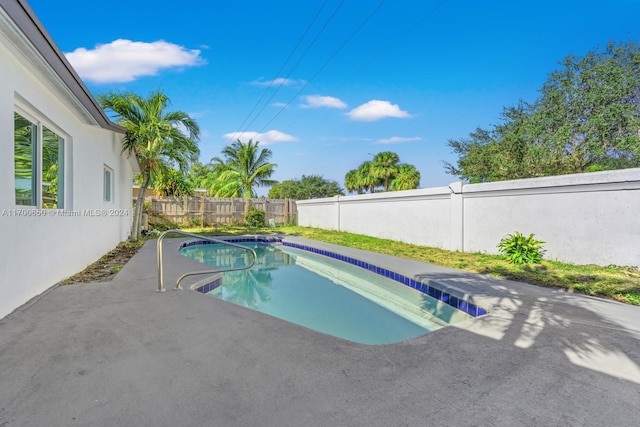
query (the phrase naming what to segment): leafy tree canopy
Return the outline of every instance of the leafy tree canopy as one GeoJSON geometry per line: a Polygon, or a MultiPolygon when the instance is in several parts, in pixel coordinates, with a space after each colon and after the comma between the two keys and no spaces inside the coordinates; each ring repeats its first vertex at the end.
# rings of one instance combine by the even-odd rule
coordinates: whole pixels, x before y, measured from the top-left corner
{"type": "Polygon", "coordinates": [[[207,189],[209,195],[211,196],[215,195],[210,191],[214,187],[221,172],[220,168],[213,164],[203,164],[199,162],[195,162],[191,167],[187,175],[188,180],[194,188],[201,189],[207,189]]]}
{"type": "Polygon", "coordinates": [[[348,191],[360,194],[364,193],[368,191],[372,193],[378,188],[382,187],[382,191],[390,191],[406,190],[418,188],[420,181],[420,174],[414,166],[409,164],[401,164],[399,157],[395,152],[382,152],[375,155],[372,161],[365,161],[356,169],[349,171],[345,176],[345,187],[348,191]]]}
{"type": "Polygon", "coordinates": [[[531,105],[522,101],[516,106],[504,109],[501,123],[489,129],[477,129],[466,138],[448,141],[449,145],[459,157],[456,165],[444,163],[448,172],[472,183],[635,167],[640,166],[640,43],[629,42],[624,44],[609,43],[603,51],[592,50],[582,57],[570,55],[560,62],[562,68],[551,73],[541,89],[539,99],[531,105]]]}
{"type": "Polygon", "coordinates": [[[164,169],[153,175],[152,184],[153,188],[161,194],[165,196],[192,196],[194,193],[195,186],[188,176],[180,171],[173,168],[164,168],[164,169]]]}
{"type": "Polygon", "coordinates": [[[287,180],[273,186],[270,190],[268,196],[273,199],[284,199],[289,198],[299,200],[317,198],[332,197],[338,195],[344,195],[344,191],[340,187],[338,182],[325,179],[320,175],[311,175],[307,176],[303,175],[301,179],[287,180]]]}

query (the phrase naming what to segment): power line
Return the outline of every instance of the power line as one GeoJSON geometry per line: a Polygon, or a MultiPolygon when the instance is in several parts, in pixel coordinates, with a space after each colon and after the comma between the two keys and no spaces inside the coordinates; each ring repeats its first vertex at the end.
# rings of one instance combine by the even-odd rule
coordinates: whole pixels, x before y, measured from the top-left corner
{"type": "Polygon", "coordinates": [[[341,8],[345,1],[343,0],[341,2],[306,49],[298,60],[277,87],[275,91],[260,110],[256,114],[254,118],[242,129],[245,124],[253,114],[255,110],[262,101],[284,68],[307,35],[315,23],[329,1],[325,0],[318,10],[297,42],[289,54],[276,73],[274,78],[270,81],[260,97],[242,123],[238,128],[241,132],[240,137],[242,136],[261,113],[277,93],[308,52],[322,33],[323,33],[329,23],[341,8]]]}
{"type": "Polygon", "coordinates": [[[297,67],[301,61],[306,55],[335,16],[342,7],[346,0],[342,0],[338,6],[333,12],[323,26],[299,59],[298,60],[280,83],[276,89],[258,112],[242,131],[242,133],[246,132],[248,129],[255,121],[269,104],[270,102],[275,96],[288,78],[297,67]]]}
{"type": "MultiPolygon", "coordinates": [[[[371,57],[371,59],[350,75],[349,79],[355,75],[360,74],[372,64],[375,59],[385,54],[395,46],[405,37],[413,31],[427,19],[437,12],[448,0],[443,0],[430,9],[424,14],[412,25],[406,30],[385,46],[385,48],[377,52],[377,54],[371,57]]],[[[296,119],[283,128],[284,131],[294,125],[306,113],[301,113],[296,119]]],[[[342,88],[348,79],[336,88],[337,89],[342,88]]],[[[315,105],[314,106],[319,104],[319,100],[315,105]]]]}
{"type": "Polygon", "coordinates": [[[312,20],[298,40],[289,54],[276,73],[274,79],[271,80],[256,103],[254,105],[249,113],[245,118],[242,123],[238,128],[239,130],[243,127],[246,122],[251,116],[266,94],[273,84],[273,83],[280,73],[284,68],[305,37],[308,32],[311,28],[326,5],[329,0],[325,0],[316,13],[312,19],[312,20]]]}
{"type": "Polygon", "coordinates": [[[326,67],[338,54],[357,34],[369,21],[378,11],[387,0],[382,0],[376,7],[354,31],[349,36],[316,72],[310,79],[306,81],[302,88],[274,115],[274,117],[265,124],[259,131],[260,133],[281,114],[306,88],[326,67]]]}

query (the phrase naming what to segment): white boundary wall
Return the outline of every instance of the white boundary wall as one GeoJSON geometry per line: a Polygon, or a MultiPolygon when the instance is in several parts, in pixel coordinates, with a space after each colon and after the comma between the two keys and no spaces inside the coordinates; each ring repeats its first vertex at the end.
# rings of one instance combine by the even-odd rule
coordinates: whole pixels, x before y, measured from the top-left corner
{"type": "Polygon", "coordinates": [[[503,237],[516,231],[526,234],[534,233],[536,238],[545,241],[545,258],[580,264],[625,265],[640,267],[640,169],[619,170],[478,184],[453,183],[448,186],[407,191],[336,197],[297,202],[299,225],[357,233],[427,246],[459,251],[497,253],[497,244],[503,237]]]}
{"type": "Polygon", "coordinates": [[[63,279],[81,270],[127,238],[130,231],[133,167],[127,158],[121,154],[122,135],[88,122],[87,117],[77,110],[78,106],[69,101],[69,95],[55,85],[55,77],[45,70],[37,68],[0,30],[0,319],[21,305],[63,279]],[[17,108],[28,111],[38,122],[56,130],[65,140],[64,159],[65,181],[64,211],[79,211],[81,216],[55,216],[55,209],[43,210],[33,207],[16,205],[14,186],[14,113],[17,108]],[[103,201],[103,175],[105,165],[113,170],[113,202],[103,201]],[[90,216],[104,212],[105,216],[90,216]]]}

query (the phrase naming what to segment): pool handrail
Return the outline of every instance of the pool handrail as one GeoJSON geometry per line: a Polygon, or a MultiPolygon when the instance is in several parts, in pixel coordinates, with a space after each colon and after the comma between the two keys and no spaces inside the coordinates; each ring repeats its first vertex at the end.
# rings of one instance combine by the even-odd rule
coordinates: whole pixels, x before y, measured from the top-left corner
{"type": "Polygon", "coordinates": [[[162,233],[157,240],[157,259],[158,281],[158,287],[157,292],[164,292],[165,290],[163,282],[163,248],[162,243],[164,238],[169,234],[177,234],[202,240],[214,242],[236,247],[249,251],[253,255],[253,260],[247,265],[242,267],[226,268],[204,271],[186,273],[179,277],[176,283],[174,290],[179,290],[183,289],[180,284],[181,281],[187,277],[195,275],[218,273],[233,271],[245,270],[251,268],[255,263],[257,259],[257,254],[253,249],[221,239],[213,238],[174,229],[170,229],[162,233]]]}

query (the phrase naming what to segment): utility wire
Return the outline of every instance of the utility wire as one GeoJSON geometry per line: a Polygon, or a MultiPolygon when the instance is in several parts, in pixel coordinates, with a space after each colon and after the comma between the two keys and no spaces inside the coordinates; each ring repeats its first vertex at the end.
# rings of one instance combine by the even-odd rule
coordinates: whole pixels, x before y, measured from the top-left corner
{"type": "MultiPolygon", "coordinates": [[[[298,60],[277,87],[276,89],[250,122],[246,126],[241,132],[241,135],[247,131],[248,129],[260,115],[269,104],[289,77],[297,67],[327,27],[344,4],[346,0],[342,0],[325,23],[298,60]]],[[[260,99],[261,101],[267,91],[265,91],[260,99]]],[[[279,74],[283,67],[277,72],[279,74]]],[[[271,83],[267,89],[267,90],[271,87],[271,83]]]]}
{"type": "Polygon", "coordinates": [[[254,105],[249,113],[245,118],[242,123],[238,128],[239,130],[243,127],[246,122],[251,116],[266,94],[273,84],[275,80],[284,68],[295,52],[311,28],[326,5],[329,0],[325,0],[318,10],[297,42],[290,52],[288,56],[282,64],[279,69],[276,73],[275,76],[269,83],[258,100],[254,105]]]}
{"type": "MultiPolygon", "coordinates": [[[[280,67],[275,76],[269,83],[258,100],[254,105],[251,110],[237,129],[241,129],[247,121],[251,116],[266,94],[271,87],[278,76],[295,52],[311,28],[326,5],[329,0],[325,0],[316,13],[307,27],[294,46],[285,60],[280,67]]],[[[244,132],[241,132],[239,136],[240,138],[244,132]]]]}
{"type": "MultiPolygon", "coordinates": [[[[374,60],[382,56],[391,50],[395,46],[405,37],[413,31],[427,19],[437,12],[448,0],[442,0],[432,8],[422,15],[420,19],[417,21],[406,30],[385,46],[385,48],[377,52],[377,54],[371,57],[371,59],[350,75],[349,78],[336,88],[336,90],[342,88],[351,77],[360,74],[372,64],[374,60]]],[[[283,128],[284,131],[289,128],[299,121],[306,112],[303,112],[288,125],[283,128]]],[[[317,101],[312,107],[318,105],[320,101],[317,101]]]]}
{"type": "Polygon", "coordinates": [[[382,0],[376,7],[354,31],[349,36],[339,47],[316,72],[310,79],[306,81],[302,88],[274,115],[274,117],[265,124],[259,131],[260,132],[264,131],[269,125],[271,123],[303,92],[306,88],[328,65],[338,54],[360,31],[371,19],[378,11],[387,0],[382,0]]]}

